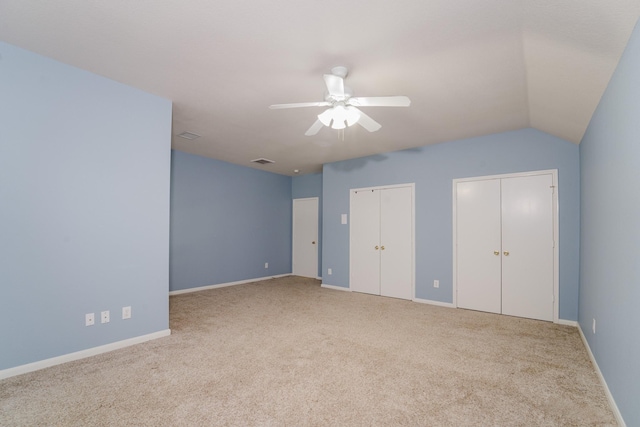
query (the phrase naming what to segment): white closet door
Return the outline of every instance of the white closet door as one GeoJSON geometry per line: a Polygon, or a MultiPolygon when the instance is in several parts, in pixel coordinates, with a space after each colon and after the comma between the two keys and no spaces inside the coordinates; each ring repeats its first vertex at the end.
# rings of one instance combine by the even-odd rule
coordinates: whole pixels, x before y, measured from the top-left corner
{"type": "Polygon", "coordinates": [[[368,293],[380,295],[380,190],[364,190],[351,193],[351,199],[350,252],[351,256],[350,269],[350,286],[352,291],[368,293]]]}
{"type": "Polygon", "coordinates": [[[293,235],[292,266],[293,274],[299,276],[317,278],[318,272],[318,198],[293,199],[293,235]]]}
{"type": "Polygon", "coordinates": [[[549,321],[553,321],[553,262],[554,258],[553,245],[553,206],[552,175],[543,175],[502,179],[502,313],[517,316],[549,321]]]}
{"type": "Polygon", "coordinates": [[[381,232],[380,243],[380,255],[381,259],[380,270],[380,295],[405,299],[412,299],[412,210],[412,191],[410,187],[401,187],[381,190],[380,199],[380,228],[381,232]]]}
{"type": "Polygon", "coordinates": [[[457,302],[457,307],[496,313],[501,313],[501,256],[500,179],[456,183],[456,220],[457,252],[456,256],[457,302]]]}

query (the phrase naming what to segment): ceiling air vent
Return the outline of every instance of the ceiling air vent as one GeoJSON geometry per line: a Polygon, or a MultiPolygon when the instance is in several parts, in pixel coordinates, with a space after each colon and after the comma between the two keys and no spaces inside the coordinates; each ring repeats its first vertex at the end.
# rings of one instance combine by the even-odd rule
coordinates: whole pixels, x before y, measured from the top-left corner
{"type": "Polygon", "coordinates": [[[275,163],[274,161],[264,158],[259,158],[251,161],[251,162],[261,164],[270,164],[275,163]]]}
{"type": "Polygon", "coordinates": [[[200,135],[194,133],[188,132],[185,131],[177,135],[178,136],[189,140],[193,140],[200,137],[200,135]]]}

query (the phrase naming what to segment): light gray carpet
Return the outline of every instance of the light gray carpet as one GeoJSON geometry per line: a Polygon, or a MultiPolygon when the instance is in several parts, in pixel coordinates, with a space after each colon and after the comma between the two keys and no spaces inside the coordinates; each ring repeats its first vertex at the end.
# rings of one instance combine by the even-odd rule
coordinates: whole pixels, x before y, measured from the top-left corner
{"type": "Polygon", "coordinates": [[[171,336],[139,345],[0,381],[0,426],[183,426],[234,425],[289,426],[322,425],[502,426],[596,426],[615,425],[615,420],[576,328],[530,320],[433,306],[381,297],[323,289],[316,280],[289,277],[171,297],[171,336]]]}

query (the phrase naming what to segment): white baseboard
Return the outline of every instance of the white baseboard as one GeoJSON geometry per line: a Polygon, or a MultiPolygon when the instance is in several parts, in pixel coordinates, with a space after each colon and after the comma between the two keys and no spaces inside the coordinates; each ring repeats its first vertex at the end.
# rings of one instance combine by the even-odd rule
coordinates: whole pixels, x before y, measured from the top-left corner
{"type": "Polygon", "coordinates": [[[169,293],[170,296],[201,291],[243,284],[275,278],[290,276],[293,274],[287,273],[285,274],[275,275],[269,276],[238,281],[204,286],[200,287],[171,291],[169,293]]]}
{"type": "Polygon", "coordinates": [[[562,319],[558,319],[557,324],[569,326],[578,327],[579,325],[577,321],[562,319]]]}
{"type": "Polygon", "coordinates": [[[161,331],[124,340],[59,356],[27,364],[11,368],[0,370],[0,380],[38,370],[80,359],[89,357],[145,342],[171,335],[171,330],[167,329],[161,331]]]}
{"type": "Polygon", "coordinates": [[[609,389],[605,379],[603,375],[591,350],[587,340],[578,322],[577,326],[582,340],[584,344],[592,363],[601,382],[604,388],[607,399],[615,417],[617,422],[620,427],[626,427],[626,424],[609,389]]]}
{"type": "Polygon", "coordinates": [[[414,302],[428,304],[438,306],[451,308],[455,308],[455,306],[453,303],[449,303],[432,300],[423,299],[419,298],[415,298],[411,300],[414,302]]]}
{"type": "Polygon", "coordinates": [[[349,288],[325,284],[321,284],[321,287],[324,288],[335,290],[351,292],[351,289],[349,288]]]}

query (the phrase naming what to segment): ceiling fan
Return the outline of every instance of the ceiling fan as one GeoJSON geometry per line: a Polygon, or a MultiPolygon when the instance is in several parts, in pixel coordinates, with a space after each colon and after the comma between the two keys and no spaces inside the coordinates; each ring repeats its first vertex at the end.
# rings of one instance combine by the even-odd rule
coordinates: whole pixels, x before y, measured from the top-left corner
{"type": "Polygon", "coordinates": [[[344,79],[348,73],[348,69],[343,66],[337,66],[331,69],[331,74],[325,74],[324,79],[327,90],[325,101],[282,104],[271,105],[269,109],[279,109],[309,107],[330,107],[319,115],[315,123],[304,134],[310,136],[317,134],[324,125],[336,129],[344,129],[357,123],[370,132],[374,132],[380,129],[381,125],[356,107],[376,107],[380,106],[393,107],[409,107],[411,100],[405,96],[361,97],[353,97],[350,89],[344,85],[344,79]]]}

